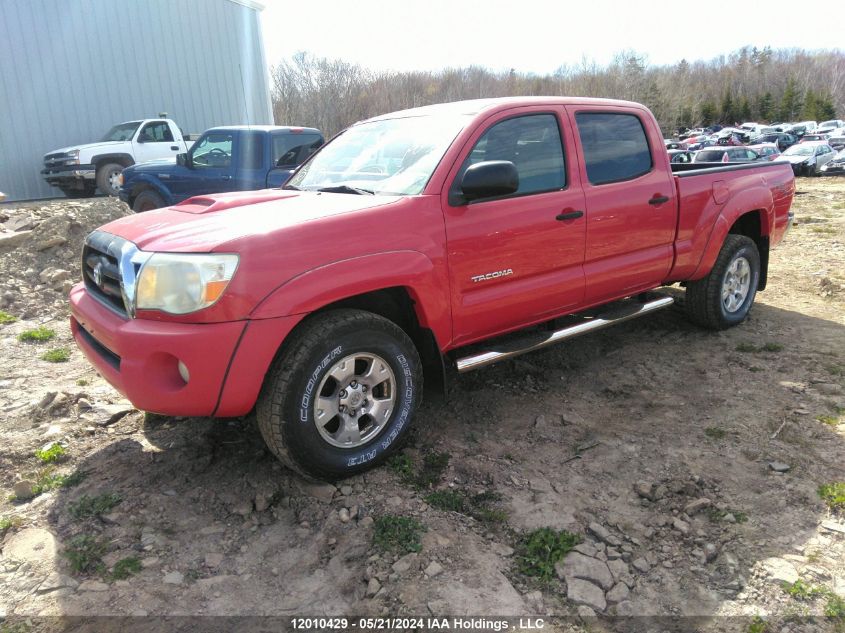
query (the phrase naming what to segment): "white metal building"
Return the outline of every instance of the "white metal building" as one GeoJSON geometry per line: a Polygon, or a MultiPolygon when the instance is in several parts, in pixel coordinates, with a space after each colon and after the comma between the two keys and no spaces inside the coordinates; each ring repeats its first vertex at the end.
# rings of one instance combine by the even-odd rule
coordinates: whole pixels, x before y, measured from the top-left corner
{"type": "Polygon", "coordinates": [[[187,133],[198,133],[213,125],[248,124],[269,124],[273,123],[268,73],[260,25],[261,4],[252,0],[137,0],[118,2],[111,0],[0,0],[0,188],[12,201],[62,195],[41,178],[44,153],[70,145],[97,141],[117,122],[154,117],[165,111],[187,133]]]}

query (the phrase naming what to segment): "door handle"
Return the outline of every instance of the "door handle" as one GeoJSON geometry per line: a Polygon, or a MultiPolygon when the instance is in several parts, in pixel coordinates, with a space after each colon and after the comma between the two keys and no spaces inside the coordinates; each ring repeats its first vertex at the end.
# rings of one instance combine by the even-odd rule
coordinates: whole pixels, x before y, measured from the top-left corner
{"type": "Polygon", "coordinates": [[[178,151],[179,149],[179,147],[175,145],[174,145],[170,147],[171,150],[178,151]]]}
{"type": "Polygon", "coordinates": [[[669,201],[669,197],[663,196],[655,196],[648,201],[649,204],[655,206],[665,203],[669,201]]]}
{"type": "Polygon", "coordinates": [[[232,176],[230,175],[222,175],[221,178],[221,180],[228,181],[232,179],[232,176]]]}
{"type": "Polygon", "coordinates": [[[583,211],[577,210],[561,213],[556,216],[556,220],[562,221],[579,218],[583,216],[583,211]]]}

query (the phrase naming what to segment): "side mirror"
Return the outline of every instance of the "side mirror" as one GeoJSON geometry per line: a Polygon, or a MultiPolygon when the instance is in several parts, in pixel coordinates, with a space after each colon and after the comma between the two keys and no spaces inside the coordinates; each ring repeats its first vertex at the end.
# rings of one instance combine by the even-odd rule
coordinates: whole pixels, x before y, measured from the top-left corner
{"type": "Polygon", "coordinates": [[[470,201],[482,198],[501,196],[515,193],[519,187],[519,177],[517,169],[512,161],[483,161],[470,166],[465,172],[461,182],[461,191],[466,201],[470,201]]]}
{"type": "Polygon", "coordinates": [[[176,155],[176,161],[178,165],[190,168],[192,167],[192,162],[190,159],[190,154],[186,153],[181,153],[176,155]]]}
{"type": "Polygon", "coordinates": [[[266,179],[266,188],[278,188],[283,186],[291,176],[294,170],[288,168],[276,167],[269,170],[266,179]]]}

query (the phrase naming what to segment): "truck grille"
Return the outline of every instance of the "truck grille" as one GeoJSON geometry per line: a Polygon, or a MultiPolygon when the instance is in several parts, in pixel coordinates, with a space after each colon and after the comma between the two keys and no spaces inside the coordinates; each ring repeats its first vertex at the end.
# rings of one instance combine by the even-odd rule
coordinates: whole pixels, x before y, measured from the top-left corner
{"type": "MultiPolygon", "coordinates": [[[[49,154],[44,157],[44,165],[47,169],[51,169],[67,165],[71,158],[68,154],[62,152],[60,153],[49,154]]],[[[77,160],[74,156],[73,161],[77,160]]]]}
{"type": "Polygon", "coordinates": [[[93,296],[123,316],[127,314],[121,291],[121,278],[118,260],[124,240],[105,233],[95,232],[89,236],[83,248],[82,259],[83,280],[87,290],[93,296]]]}

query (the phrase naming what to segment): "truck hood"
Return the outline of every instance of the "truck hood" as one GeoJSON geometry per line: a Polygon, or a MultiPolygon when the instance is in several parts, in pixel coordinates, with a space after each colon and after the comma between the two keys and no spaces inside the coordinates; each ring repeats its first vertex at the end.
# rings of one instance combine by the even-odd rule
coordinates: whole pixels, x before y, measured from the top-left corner
{"type": "Polygon", "coordinates": [[[778,158],[785,159],[792,164],[797,164],[802,163],[808,160],[811,160],[815,157],[806,155],[782,155],[778,158]]]}
{"type": "Polygon", "coordinates": [[[334,216],[395,204],[404,199],[400,196],[378,196],[271,189],[258,191],[200,196],[189,199],[177,205],[125,217],[107,224],[99,229],[134,242],[141,250],[167,252],[212,252],[225,244],[252,235],[265,235],[286,230],[302,224],[325,221],[334,216]]]}
{"type": "Polygon", "coordinates": [[[44,156],[57,153],[64,153],[69,151],[78,149],[82,152],[88,152],[97,151],[101,149],[108,151],[113,149],[117,146],[121,146],[131,143],[128,141],[109,141],[107,142],[102,142],[86,144],[81,144],[73,145],[50,151],[44,156]]]}

